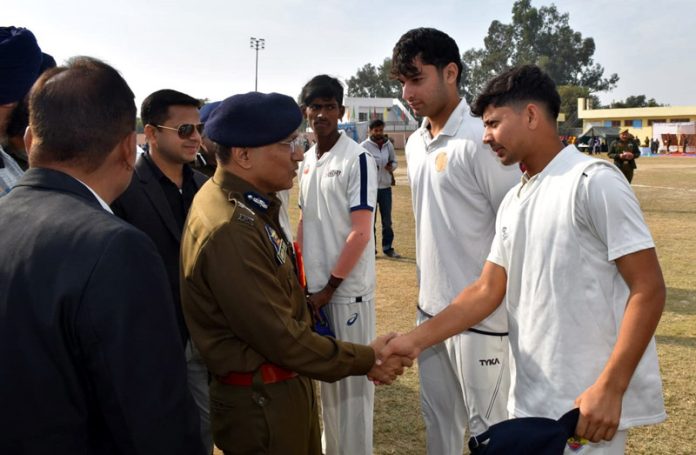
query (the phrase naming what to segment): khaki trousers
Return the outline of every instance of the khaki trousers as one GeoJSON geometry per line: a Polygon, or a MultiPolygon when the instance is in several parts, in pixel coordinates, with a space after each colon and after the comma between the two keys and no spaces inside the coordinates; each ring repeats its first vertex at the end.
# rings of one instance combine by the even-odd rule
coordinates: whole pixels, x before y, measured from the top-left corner
{"type": "Polygon", "coordinates": [[[321,437],[315,391],[312,380],[299,376],[291,379],[273,384],[261,384],[257,381],[250,387],[223,384],[214,378],[210,388],[210,405],[211,427],[215,445],[223,451],[225,455],[279,454],[288,455],[321,455],[321,437]]]}

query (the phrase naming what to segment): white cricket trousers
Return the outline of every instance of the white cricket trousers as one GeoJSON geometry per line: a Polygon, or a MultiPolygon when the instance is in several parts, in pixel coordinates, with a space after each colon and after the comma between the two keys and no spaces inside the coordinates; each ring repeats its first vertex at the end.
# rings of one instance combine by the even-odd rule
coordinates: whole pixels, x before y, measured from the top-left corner
{"type": "MultiPolygon", "coordinates": [[[[475,435],[484,432],[490,425],[508,419],[507,404],[510,383],[509,366],[509,342],[507,336],[490,336],[467,331],[452,337],[422,352],[418,359],[420,386],[421,408],[426,428],[426,446],[428,455],[462,455],[465,445],[464,436],[468,421],[469,433],[475,435]]],[[[430,318],[417,310],[417,326],[430,318]]]]}
{"type": "MultiPolygon", "coordinates": [[[[371,455],[373,448],[373,428],[374,384],[368,380],[366,376],[351,376],[333,383],[320,382],[323,426],[322,444],[325,455],[371,455]]],[[[345,299],[335,297],[326,307],[326,312],[337,339],[362,344],[369,344],[375,337],[375,319],[374,298],[360,302],[349,302],[345,299]]]]}

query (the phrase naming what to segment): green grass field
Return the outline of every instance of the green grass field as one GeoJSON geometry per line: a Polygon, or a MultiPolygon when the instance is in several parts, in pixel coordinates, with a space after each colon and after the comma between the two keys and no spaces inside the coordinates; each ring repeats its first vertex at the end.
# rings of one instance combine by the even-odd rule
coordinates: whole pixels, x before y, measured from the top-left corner
{"type": "MultiPolygon", "coordinates": [[[[668,418],[663,424],[630,431],[627,454],[696,454],[696,262],[696,158],[658,157],[640,159],[633,184],[656,243],[668,290],[667,305],[657,332],[657,338],[668,418]]],[[[390,331],[405,332],[413,328],[417,296],[414,238],[414,221],[402,150],[399,154],[400,167],[397,171],[397,184],[394,188],[394,206],[395,248],[404,258],[396,260],[379,255],[377,261],[377,327],[379,335],[390,331]]],[[[374,437],[375,455],[404,455],[425,453],[424,427],[420,412],[417,366],[413,366],[392,386],[379,386],[376,393],[374,437]]],[[[291,219],[297,220],[296,187],[292,190],[291,219]]],[[[379,224],[377,230],[379,246],[379,224]]]]}

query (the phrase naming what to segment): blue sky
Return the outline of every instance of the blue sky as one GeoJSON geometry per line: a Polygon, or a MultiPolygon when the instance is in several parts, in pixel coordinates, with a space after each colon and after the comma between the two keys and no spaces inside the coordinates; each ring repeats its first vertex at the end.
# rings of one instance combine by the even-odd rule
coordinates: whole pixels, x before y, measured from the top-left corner
{"type": "MultiPolygon", "coordinates": [[[[403,0],[394,2],[357,0],[351,2],[284,0],[113,1],[93,0],[11,0],[3,4],[0,25],[25,26],[34,32],[43,50],[53,55],[59,63],[72,55],[88,55],[102,58],[120,70],[135,92],[138,103],[151,92],[163,88],[173,88],[197,97],[215,100],[254,89],[254,52],[249,46],[250,36],[266,38],[266,49],[259,52],[259,90],[280,92],[296,97],[304,83],[316,74],[327,73],[345,80],[366,63],[378,64],[390,54],[394,44],[404,32],[414,27],[427,26],[443,30],[456,40],[462,52],[473,47],[481,47],[491,21],[496,19],[509,24],[514,0],[403,0]]],[[[616,90],[598,95],[604,103],[641,93],[672,105],[696,105],[696,42],[691,35],[693,20],[696,15],[696,0],[616,0],[608,2],[595,0],[560,0],[554,2],[560,11],[570,13],[570,25],[585,36],[594,37],[596,46],[595,61],[605,66],[605,74],[618,73],[621,79],[616,90]]],[[[532,0],[533,6],[549,5],[552,1],[532,0]]]]}

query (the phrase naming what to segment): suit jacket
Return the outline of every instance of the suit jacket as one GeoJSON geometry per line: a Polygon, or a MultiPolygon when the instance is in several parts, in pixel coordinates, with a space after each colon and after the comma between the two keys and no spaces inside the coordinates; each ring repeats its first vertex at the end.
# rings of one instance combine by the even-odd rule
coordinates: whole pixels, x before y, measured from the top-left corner
{"type": "MultiPolygon", "coordinates": [[[[157,177],[142,154],[136,162],[133,178],[128,188],[111,206],[114,213],[124,220],[146,233],[155,244],[159,253],[163,259],[171,290],[181,339],[184,346],[188,338],[188,332],[186,327],[180,303],[179,274],[181,230],[177,225],[175,218],[157,177]]],[[[201,173],[193,170],[196,191],[207,181],[208,177],[201,173]]]]}
{"type": "Polygon", "coordinates": [[[89,189],[71,176],[55,170],[34,168],[28,171],[9,195],[0,200],[0,366],[0,453],[44,454],[203,454],[197,411],[187,388],[184,352],[177,340],[177,328],[163,264],[153,244],[143,233],[104,210],[89,189]]]}

